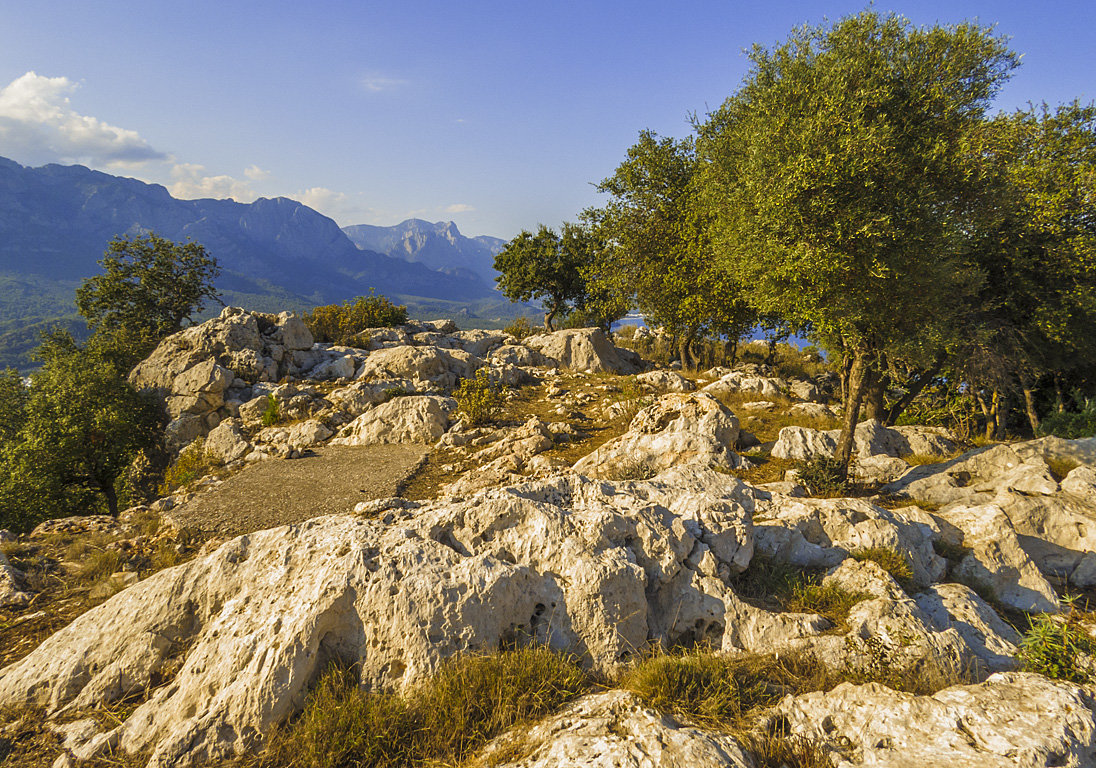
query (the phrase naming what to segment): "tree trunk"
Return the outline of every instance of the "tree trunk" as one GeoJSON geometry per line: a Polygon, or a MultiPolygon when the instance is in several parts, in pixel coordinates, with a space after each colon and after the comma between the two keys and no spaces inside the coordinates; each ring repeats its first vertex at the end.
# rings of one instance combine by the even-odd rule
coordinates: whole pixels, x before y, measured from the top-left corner
{"type": "Polygon", "coordinates": [[[544,324],[547,332],[553,332],[555,329],[552,322],[558,313],[558,304],[554,304],[546,309],[544,317],[544,324]]]}
{"type": "Polygon", "coordinates": [[[976,392],[975,397],[983,414],[985,420],[984,433],[985,440],[992,440],[995,430],[995,422],[993,414],[985,399],[980,392],[976,392]]]}
{"type": "Polygon", "coordinates": [[[855,431],[862,402],[864,398],[869,371],[869,366],[865,351],[858,350],[851,353],[851,363],[849,369],[847,395],[845,405],[845,411],[841,434],[835,452],[835,456],[847,473],[847,468],[850,461],[855,438],[855,431]]]}
{"type": "Polygon", "coordinates": [[[112,483],[108,482],[100,483],[100,489],[107,501],[109,513],[112,517],[117,517],[118,513],[118,501],[115,489],[112,483]]]}
{"type": "Polygon", "coordinates": [[[1061,379],[1057,373],[1053,377],[1054,382],[1055,396],[1055,406],[1056,412],[1060,414],[1065,412],[1065,406],[1061,383],[1061,379]]]}
{"type": "Polygon", "coordinates": [[[923,390],[939,373],[943,365],[943,359],[938,359],[930,369],[919,374],[902,397],[894,403],[886,414],[884,422],[886,426],[893,426],[897,419],[904,411],[917,397],[923,390]]]}
{"type": "Polygon", "coordinates": [[[1033,389],[1034,383],[1026,373],[1021,376],[1021,386],[1024,399],[1025,410],[1032,430],[1033,437],[1038,437],[1040,425],[1040,420],[1036,409],[1035,396],[1033,389]]]}
{"type": "Polygon", "coordinates": [[[890,381],[889,376],[885,373],[869,369],[865,387],[865,403],[866,419],[875,419],[885,423],[887,416],[887,411],[885,401],[885,393],[890,381]]]}
{"type": "Polygon", "coordinates": [[[767,350],[766,364],[770,366],[774,365],[775,361],[777,345],[777,341],[774,337],[767,340],[768,349],[767,350]]]}
{"type": "Polygon", "coordinates": [[[853,359],[851,351],[845,350],[842,357],[842,370],[840,378],[840,392],[841,400],[843,404],[848,402],[848,393],[849,391],[848,382],[853,359]]]}
{"type": "Polygon", "coordinates": [[[1007,393],[1000,391],[995,387],[992,400],[992,411],[994,426],[993,438],[1000,441],[1005,439],[1007,424],[1008,402],[1007,393]]]}
{"type": "Polygon", "coordinates": [[[726,342],[726,347],[729,351],[729,360],[728,367],[732,368],[735,366],[737,358],[738,342],[738,338],[730,341],[726,342]]]}
{"type": "Polygon", "coordinates": [[[683,334],[679,343],[679,357],[683,371],[695,368],[695,361],[692,353],[691,344],[692,334],[683,334]]]}

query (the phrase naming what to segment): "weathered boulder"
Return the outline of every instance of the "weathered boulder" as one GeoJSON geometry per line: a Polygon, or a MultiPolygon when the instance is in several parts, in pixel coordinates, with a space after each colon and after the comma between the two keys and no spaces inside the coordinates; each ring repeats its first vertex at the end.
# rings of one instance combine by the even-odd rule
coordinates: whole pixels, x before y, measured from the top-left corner
{"type": "Polygon", "coordinates": [[[1019,633],[999,616],[994,609],[968,587],[952,583],[937,584],[914,596],[914,600],[932,628],[939,632],[954,627],[968,647],[988,672],[1012,671],[1020,665],[1016,657],[1021,639],[1019,633]]]}
{"type": "Polygon", "coordinates": [[[452,345],[477,358],[485,358],[494,350],[502,346],[513,338],[504,332],[476,329],[452,332],[447,338],[452,345]]]}
{"type": "Polygon", "coordinates": [[[894,496],[922,500],[938,504],[945,504],[958,501],[974,504],[986,503],[995,495],[998,481],[1025,462],[1010,446],[997,445],[989,448],[977,449],[945,462],[914,467],[898,480],[883,487],[880,492],[894,496]]]}
{"type": "Polygon", "coordinates": [[[434,396],[405,396],[398,397],[367,410],[342,429],[331,443],[337,445],[367,445],[389,443],[412,443],[429,444],[440,438],[449,426],[449,414],[457,407],[453,399],[434,396]]]}
{"type": "Polygon", "coordinates": [[[998,506],[987,505],[975,507],[946,507],[936,514],[962,533],[962,545],[971,550],[955,568],[952,575],[964,583],[977,585],[990,591],[998,602],[1017,611],[1036,612],[1056,612],[1059,608],[1056,593],[1021,546],[1011,521],[998,506]]]}
{"type": "Polygon", "coordinates": [[[16,606],[23,606],[30,602],[32,595],[24,590],[25,576],[21,571],[13,567],[5,554],[0,551],[0,608],[6,608],[16,606]]]}
{"type": "Polygon", "coordinates": [[[239,419],[227,419],[211,430],[205,441],[205,449],[219,464],[228,464],[244,457],[251,449],[250,444],[244,436],[241,430],[241,425],[239,419]]]}
{"type": "Polygon", "coordinates": [[[668,392],[686,393],[697,389],[694,383],[675,372],[663,370],[656,370],[638,374],[635,378],[637,383],[646,390],[659,393],[668,392]]]}
{"type": "Polygon", "coordinates": [[[703,387],[702,391],[718,397],[740,392],[760,394],[766,397],[786,396],[791,388],[786,380],[777,378],[757,376],[740,371],[733,371],[723,375],[716,381],[703,387]]]}
{"type": "Polygon", "coordinates": [[[773,714],[793,733],[831,746],[837,754],[848,756],[840,765],[869,765],[893,768],[924,768],[928,766],[950,766],[954,768],[1040,768],[1057,765],[1078,767],[1096,765],[1096,704],[1091,690],[1035,675],[1011,672],[994,675],[982,684],[949,687],[929,697],[897,692],[878,684],[854,685],[846,682],[829,691],[785,698],[773,714]]]}
{"type": "Polygon", "coordinates": [[[495,349],[490,353],[489,358],[493,363],[527,368],[544,365],[544,358],[539,352],[521,344],[505,344],[495,349]]]}
{"type": "Polygon", "coordinates": [[[633,419],[626,433],[610,441],[573,465],[576,472],[599,477],[617,477],[631,473],[632,468],[639,467],[650,473],[687,463],[694,463],[731,468],[742,466],[743,461],[732,449],[738,436],[739,424],[734,414],[710,395],[700,394],[668,394],[661,397],[653,404],[641,410],[633,419]]]}
{"type": "Polygon", "coordinates": [[[614,346],[600,329],[594,328],[560,330],[552,333],[536,335],[524,339],[524,345],[540,354],[544,364],[555,365],[569,370],[593,373],[605,372],[621,374],[632,374],[640,370],[639,358],[633,352],[614,346]]]}
{"type": "MultiPolygon", "coordinates": [[[[416,509],[392,508],[378,520],[334,515],[236,538],[207,556],[150,576],[76,619],[22,660],[0,671],[0,706],[40,705],[50,713],[111,702],[146,688],[171,657],[180,668],[170,685],[159,687],[120,726],[85,743],[83,755],[106,749],[149,753],[154,767],[199,765],[255,750],[272,727],[299,710],[310,684],[333,658],[358,665],[364,685],[396,688],[419,681],[454,653],[483,651],[525,640],[576,653],[598,669],[611,670],[655,641],[669,645],[697,636],[698,607],[709,599],[697,585],[724,582],[702,571],[728,574],[745,569],[751,556],[750,495],[741,481],[707,470],[686,467],[645,482],[612,484],[570,475],[486,492],[460,502],[439,502],[416,509]]],[[[723,627],[714,622],[703,627],[702,637],[721,643],[723,627]]]]}
{"type": "MultiPolygon", "coordinates": [[[[906,426],[885,427],[875,419],[858,423],[854,437],[854,454],[862,458],[883,455],[899,458],[910,455],[946,456],[954,452],[958,446],[958,442],[950,433],[940,428],[906,426]]],[[[821,431],[805,427],[784,427],[779,433],[777,442],[771,451],[774,457],[784,459],[807,460],[820,456],[832,456],[840,436],[840,430],[821,431]]]]}
{"type": "Polygon", "coordinates": [[[445,389],[454,388],[460,379],[470,377],[483,365],[483,361],[461,350],[433,347],[393,346],[373,352],[366,360],[357,376],[358,380],[368,382],[405,379],[445,389]]]}
{"type": "Polygon", "coordinates": [[[633,694],[618,690],[585,696],[559,713],[526,730],[499,738],[484,750],[483,757],[488,764],[504,768],[652,768],[659,765],[668,768],[753,768],[754,762],[733,737],[681,725],[642,705],[633,694]],[[501,756],[516,752],[523,756],[506,760],[501,756]]]}
{"type": "Polygon", "coordinates": [[[914,583],[925,586],[940,580],[947,572],[947,562],[934,551],[933,542],[937,537],[930,518],[915,509],[889,510],[862,499],[818,499],[792,498],[775,494],[765,494],[758,497],[754,524],[757,549],[780,561],[804,567],[832,567],[838,565],[853,552],[876,548],[898,551],[910,561],[914,583]]]}

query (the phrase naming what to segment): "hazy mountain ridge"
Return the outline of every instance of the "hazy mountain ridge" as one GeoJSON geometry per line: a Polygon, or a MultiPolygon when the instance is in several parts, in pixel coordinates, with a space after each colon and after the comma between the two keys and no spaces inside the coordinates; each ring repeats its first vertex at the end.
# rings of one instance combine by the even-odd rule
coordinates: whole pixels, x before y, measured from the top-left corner
{"type": "Polygon", "coordinates": [[[412,263],[420,263],[432,269],[455,275],[474,273],[492,286],[497,273],[494,269],[494,257],[507,242],[503,239],[487,236],[469,237],[462,235],[453,221],[433,223],[418,219],[408,219],[394,226],[387,227],[363,224],[344,227],[343,231],[358,248],[375,251],[412,263]]]}
{"type": "MultiPolygon", "coordinates": [[[[413,312],[420,302],[458,303],[475,307],[485,301],[495,306],[499,299],[490,276],[480,275],[491,245],[454,233],[458,252],[467,255],[466,261],[435,270],[435,237],[425,232],[419,254],[392,256],[355,245],[336,222],[301,203],[287,198],[261,199],[249,204],[213,199],[183,200],[173,198],[165,187],[77,166],[50,165],[34,168],[0,157],[0,362],[22,362],[8,358],[3,332],[23,329],[25,322],[74,316],[73,285],[100,272],[98,263],[111,239],[121,235],[139,235],[151,231],[178,242],[189,238],[204,245],[223,267],[217,286],[229,302],[258,309],[275,297],[280,306],[298,310],[321,303],[331,303],[368,293],[370,289],[408,303],[413,312]]],[[[26,340],[22,339],[18,356],[22,358],[26,340]]]]}

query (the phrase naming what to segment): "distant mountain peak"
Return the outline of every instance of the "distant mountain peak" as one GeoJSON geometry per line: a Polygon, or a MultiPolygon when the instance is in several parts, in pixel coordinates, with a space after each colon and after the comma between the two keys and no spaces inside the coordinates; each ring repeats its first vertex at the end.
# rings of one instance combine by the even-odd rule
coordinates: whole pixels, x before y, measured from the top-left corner
{"type": "Polygon", "coordinates": [[[494,257],[505,244],[504,240],[487,236],[467,237],[461,234],[454,221],[431,222],[420,219],[408,219],[394,226],[356,225],[342,228],[344,233],[360,248],[371,250],[452,274],[472,272],[491,284],[497,274],[493,269],[494,257]]]}

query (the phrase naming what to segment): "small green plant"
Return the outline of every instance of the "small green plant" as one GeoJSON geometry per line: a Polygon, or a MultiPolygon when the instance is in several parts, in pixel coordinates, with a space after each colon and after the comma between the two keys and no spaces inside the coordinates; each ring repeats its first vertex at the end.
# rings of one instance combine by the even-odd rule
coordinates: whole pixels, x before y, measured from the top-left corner
{"type": "Polygon", "coordinates": [[[499,387],[490,377],[486,369],[480,368],[473,377],[464,379],[454,392],[459,412],[473,425],[485,424],[494,420],[503,407],[504,399],[499,387]]]}
{"type": "Polygon", "coordinates": [[[214,463],[210,455],[205,449],[204,440],[198,440],[183,450],[165,472],[163,480],[159,490],[160,495],[167,495],[178,489],[186,486],[206,474],[213,469],[214,463]]]}
{"type": "Polygon", "coordinates": [[[267,405],[261,416],[261,422],[263,427],[269,427],[278,424],[281,420],[281,414],[280,405],[275,395],[271,393],[267,395],[267,405]]]}
{"type": "Polygon", "coordinates": [[[520,316],[504,328],[504,332],[512,336],[519,341],[537,332],[538,328],[532,323],[528,317],[520,316]]]}
{"type": "Polygon", "coordinates": [[[798,470],[798,480],[809,492],[813,496],[831,496],[838,495],[847,491],[849,487],[846,468],[839,460],[826,456],[819,456],[800,463],[798,470]]]}
{"type": "Polygon", "coordinates": [[[1080,684],[1096,683],[1096,669],[1093,665],[1096,654],[1096,641],[1081,624],[1079,616],[1074,607],[1075,597],[1062,598],[1068,609],[1064,615],[1041,614],[1033,618],[1029,617],[1029,628],[1022,638],[1019,657],[1023,670],[1053,678],[1080,684]]]}
{"type": "Polygon", "coordinates": [[[538,646],[495,654],[460,656],[443,665],[435,677],[401,694],[365,691],[359,684],[355,669],[336,665],[323,675],[311,693],[300,716],[274,734],[258,766],[299,766],[303,768],[340,768],[344,766],[373,766],[452,765],[461,761],[498,734],[547,715],[568,700],[587,690],[591,682],[573,659],[538,646]]]}
{"type": "Polygon", "coordinates": [[[896,550],[883,547],[871,547],[850,552],[851,557],[860,562],[870,561],[877,564],[897,581],[904,591],[910,592],[914,590],[912,563],[907,555],[896,550]]]}

